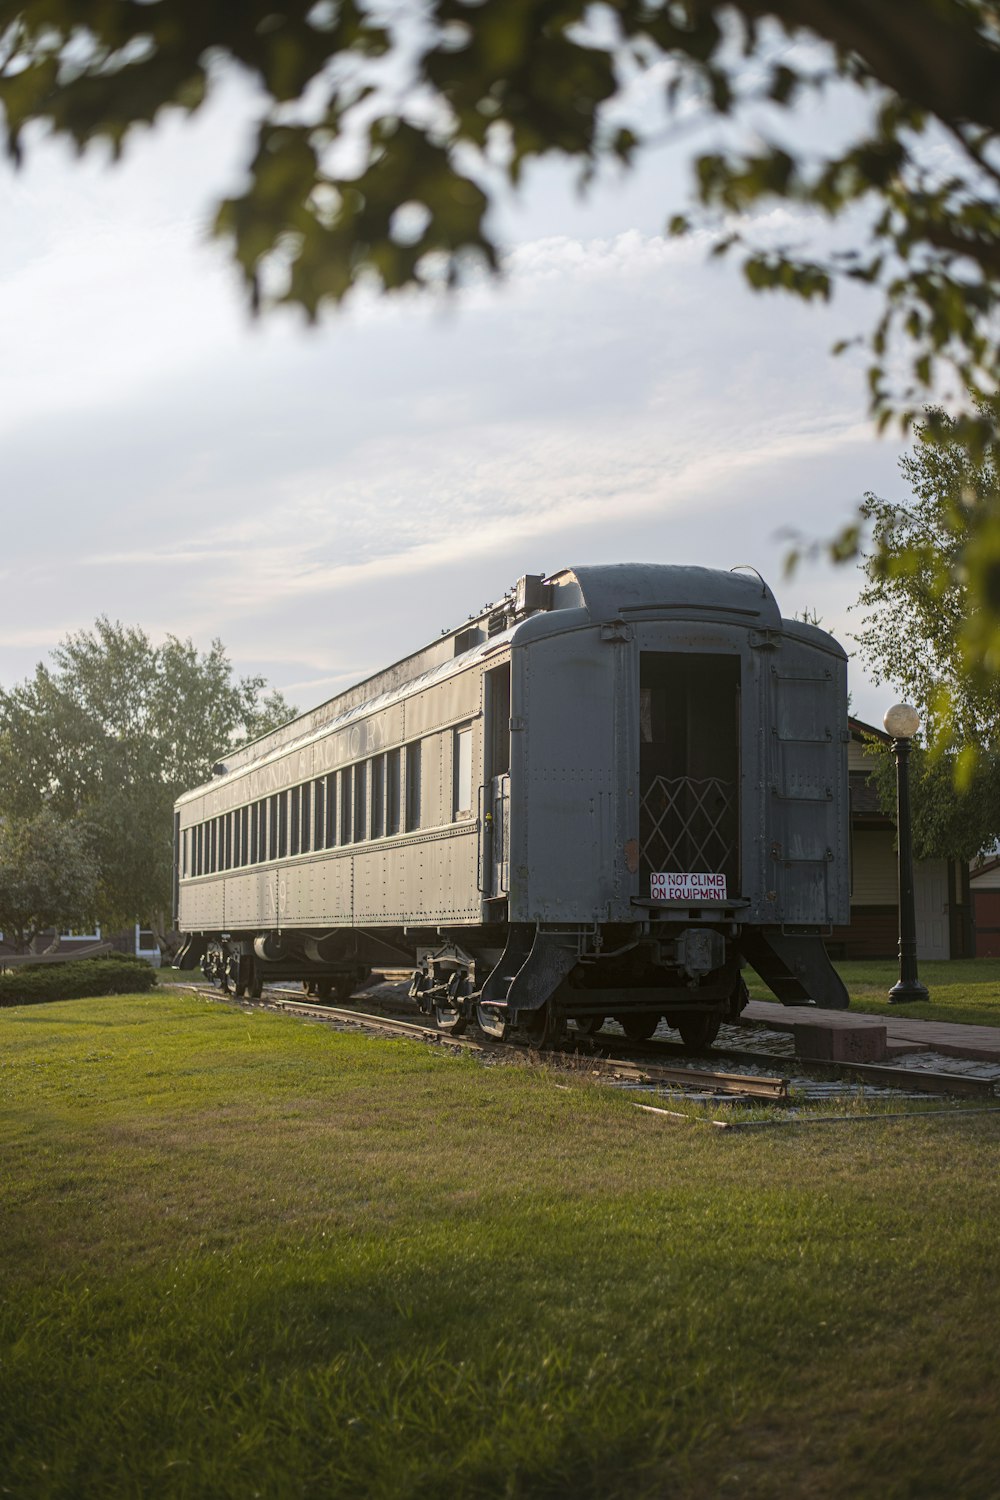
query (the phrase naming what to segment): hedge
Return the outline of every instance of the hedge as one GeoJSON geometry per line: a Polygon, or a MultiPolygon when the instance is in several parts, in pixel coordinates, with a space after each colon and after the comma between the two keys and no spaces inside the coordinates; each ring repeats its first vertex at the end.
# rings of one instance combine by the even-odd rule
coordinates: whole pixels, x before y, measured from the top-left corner
{"type": "Polygon", "coordinates": [[[151,990],[157,983],[157,973],[145,960],[118,954],[69,961],[62,964],[30,965],[0,975],[0,1007],[117,994],[132,994],[151,990]]]}

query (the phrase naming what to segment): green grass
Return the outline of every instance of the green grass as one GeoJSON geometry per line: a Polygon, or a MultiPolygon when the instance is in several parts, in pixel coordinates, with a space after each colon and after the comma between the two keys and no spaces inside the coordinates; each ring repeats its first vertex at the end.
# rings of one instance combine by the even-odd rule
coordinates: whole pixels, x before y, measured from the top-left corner
{"type": "MultiPolygon", "coordinates": [[[[889,1004],[888,992],[899,977],[897,961],[839,961],[834,964],[849,992],[852,1008],[869,1013],[969,1024],[1000,1026],[1000,959],[973,959],[969,960],[926,961],[919,963],[919,978],[929,991],[930,1001],[912,1006],[889,1004]]],[[[774,995],[752,970],[746,969],[744,973],[752,999],[774,1000],[774,995]]]]}
{"type": "Polygon", "coordinates": [[[729,1135],[646,1116],[613,1091],[538,1067],[491,1067],[411,1042],[383,1042],[175,992],[8,1010],[0,1016],[0,1495],[31,1497],[476,1497],[818,1497],[995,1496],[1000,1469],[998,1224],[1000,1115],[967,1115],[729,1135]]]}

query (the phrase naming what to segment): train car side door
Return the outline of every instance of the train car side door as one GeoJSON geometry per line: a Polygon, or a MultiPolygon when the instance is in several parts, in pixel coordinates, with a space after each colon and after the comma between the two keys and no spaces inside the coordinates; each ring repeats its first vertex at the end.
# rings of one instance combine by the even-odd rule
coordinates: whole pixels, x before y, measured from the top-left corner
{"type": "Polygon", "coordinates": [[[509,823],[510,789],[511,670],[509,661],[485,674],[485,755],[484,816],[482,822],[482,860],[484,896],[489,899],[501,898],[508,893],[510,882],[510,854],[509,823]]]}

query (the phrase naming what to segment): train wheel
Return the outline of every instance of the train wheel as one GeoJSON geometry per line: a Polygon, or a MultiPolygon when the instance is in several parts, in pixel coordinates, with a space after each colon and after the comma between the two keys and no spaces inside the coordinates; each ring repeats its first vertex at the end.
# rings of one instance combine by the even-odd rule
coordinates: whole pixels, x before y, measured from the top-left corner
{"type": "Polygon", "coordinates": [[[487,1003],[477,1002],[477,1020],[480,1030],[491,1039],[502,1042],[508,1039],[510,1028],[506,1008],[487,1003]]]}
{"type": "Polygon", "coordinates": [[[468,1025],[468,1017],[462,1014],[461,1010],[447,1005],[435,1003],[434,1008],[435,1022],[439,1031],[454,1035],[458,1035],[464,1032],[468,1025]]]}
{"type": "Polygon", "coordinates": [[[592,1037],[599,1033],[603,1027],[606,1018],[602,1016],[577,1017],[572,1023],[579,1034],[586,1037],[592,1037]]]}
{"type": "Polygon", "coordinates": [[[564,1036],[565,1028],[565,1018],[558,1013],[550,1001],[549,1002],[539,1010],[530,1013],[527,1022],[523,1024],[522,1033],[529,1045],[539,1048],[557,1046],[564,1036]]]}
{"type": "Polygon", "coordinates": [[[715,1040],[721,1025],[721,1017],[716,1014],[691,1015],[678,1019],[677,1024],[685,1051],[698,1052],[707,1049],[715,1040]]]}
{"type": "Polygon", "coordinates": [[[621,1017],[621,1024],[627,1038],[632,1041],[640,1042],[648,1040],[652,1037],[659,1023],[660,1017],[656,1015],[646,1015],[640,1014],[621,1017]]]}

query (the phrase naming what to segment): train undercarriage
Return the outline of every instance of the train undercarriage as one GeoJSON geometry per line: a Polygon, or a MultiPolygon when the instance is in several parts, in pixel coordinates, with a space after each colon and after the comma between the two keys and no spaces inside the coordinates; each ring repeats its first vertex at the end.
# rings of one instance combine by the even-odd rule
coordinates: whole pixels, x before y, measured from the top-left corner
{"type": "Polygon", "coordinates": [[[377,968],[413,968],[409,997],[446,1032],[461,1034],[474,1019],[485,1034],[499,1041],[517,1037],[543,1044],[569,1028],[586,1035],[597,1033],[606,1019],[618,1020],[630,1040],[647,1040],[662,1020],[678,1031],[683,1045],[696,1052],[710,1046],[724,1021],[736,1022],[748,998],[742,970],[749,961],[782,1001],[842,1008],[848,1000],[816,934],[789,935],[755,928],[734,931],[733,926],[634,924],[553,928],[524,924],[446,931],[340,929],[324,932],[293,930],[192,935],[175,961],[178,968],[200,967],[206,977],[238,995],[259,998],[266,983],[298,981],[320,1000],[345,1003],[377,968]]]}

